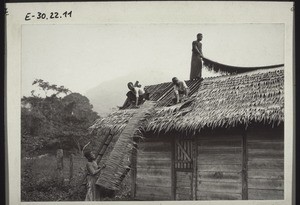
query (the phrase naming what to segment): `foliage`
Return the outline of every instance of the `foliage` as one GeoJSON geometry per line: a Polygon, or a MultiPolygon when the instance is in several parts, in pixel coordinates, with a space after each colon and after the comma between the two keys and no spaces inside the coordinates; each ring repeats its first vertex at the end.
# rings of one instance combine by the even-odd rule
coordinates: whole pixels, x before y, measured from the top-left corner
{"type": "MultiPolygon", "coordinates": [[[[85,199],[86,191],[86,187],[82,185],[82,180],[85,173],[84,169],[86,161],[81,155],[75,155],[73,158],[73,166],[74,176],[71,181],[65,180],[64,185],[57,179],[55,155],[48,154],[41,157],[22,158],[21,165],[21,200],[24,201],[82,201],[85,199]]],[[[123,201],[132,200],[130,196],[131,181],[130,172],[122,182],[120,189],[115,194],[115,196],[111,196],[111,194],[102,190],[102,201],[123,201]]],[[[68,156],[64,156],[64,176],[67,180],[69,176],[69,160],[68,156]]]]}
{"type": "Polygon", "coordinates": [[[56,149],[61,148],[65,150],[73,151],[76,150],[81,151],[83,145],[89,141],[88,127],[99,117],[96,112],[92,111],[92,106],[86,97],[78,93],[70,93],[70,91],[62,86],[52,85],[42,80],[35,80],[32,84],[38,84],[43,90],[48,91],[53,90],[57,93],[50,96],[42,97],[34,95],[27,97],[24,96],[21,100],[22,104],[21,113],[22,148],[22,153],[32,154],[31,153],[45,149],[56,149]],[[68,94],[62,98],[57,95],[63,93],[68,94]]]}
{"type": "MultiPolygon", "coordinates": [[[[45,81],[41,79],[35,79],[32,84],[33,85],[38,85],[45,93],[45,97],[46,95],[47,97],[48,91],[52,91],[54,96],[58,96],[60,94],[64,94],[66,95],[71,92],[68,88],[66,88],[63,86],[58,86],[55,84],[50,84],[50,83],[45,81]]],[[[33,89],[31,92],[32,96],[37,96],[34,94],[35,92],[33,89]]]]}
{"type": "MultiPolygon", "coordinates": [[[[24,160],[23,158],[22,163],[21,190],[21,201],[57,201],[62,199],[65,201],[83,201],[85,196],[86,190],[84,186],[79,186],[81,178],[80,176],[84,173],[76,173],[76,177],[70,183],[66,182],[62,184],[58,179],[55,172],[57,170],[52,166],[56,164],[50,162],[50,166],[45,166],[46,169],[40,170],[38,174],[36,169],[38,168],[37,164],[39,164],[41,160],[37,159],[33,160],[24,160]]],[[[46,160],[43,159],[44,163],[48,163],[50,159],[46,160]]]]}
{"type": "MultiPolygon", "coordinates": [[[[95,136],[89,135],[88,129],[99,116],[93,110],[88,98],[78,93],[73,93],[68,89],[62,86],[53,85],[37,78],[33,83],[45,91],[45,97],[42,97],[32,92],[32,96],[23,97],[21,100],[22,105],[21,110],[22,161],[21,178],[21,197],[22,201],[80,201],[84,200],[86,192],[86,187],[81,185],[83,177],[85,174],[85,158],[73,160],[74,176],[72,180],[68,182],[69,167],[69,163],[64,163],[64,184],[58,179],[55,155],[51,155],[59,148],[63,149],[65,154],[76,151],[80,152],[85,144],[90,141],[95,144],[95,136]],[[46,153],[48,155],[39,155],[46,153]]],[[[107,198],[109,200],[126,200],[130,191],[128,186],[124,185],[124,190],[119,192],[115,199],[107,198]]]]}

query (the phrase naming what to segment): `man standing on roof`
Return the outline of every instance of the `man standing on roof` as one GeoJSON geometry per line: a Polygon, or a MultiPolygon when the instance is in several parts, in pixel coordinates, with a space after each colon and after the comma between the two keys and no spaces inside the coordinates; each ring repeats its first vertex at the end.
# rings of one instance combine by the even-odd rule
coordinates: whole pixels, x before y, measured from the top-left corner
{"type": "Polygon", "coordinates": [[[127,97],[127,98],[124,103],[122,107],[118,107],[121,109],[124,109],[130,106],[130,105],[134,105],[136,107],[144,102],[145,98],[147,100],[149,100],[148,94],[145,92],[144,88],[140,85],[138,81],[137,80],[135,84],[134,84],[131,82],[130,81],[127,85],[129,90],[126,95],[127,97]]]}
{"type": "Polygon", "coordinates": [[[175,99],[173,99],[173,102],[177,104],[177,103],[181,102],[184,98],[188,96],[189,92],[189,88],[188,87],[184,81],[180,81],[177,77],[173,77],[172,80],[174,86],[173,86],[175,97],[175,99]]]}
{"type": "Polygon", "coordinates": [[[199,41],[201,41],[203,37],[201,33],[198,33],[197,36],[197,40],[192,42],[192,50],[191,67],[190,76],[190,80],[198,79],[202,80],[202,60],[203,56],[202,49],[202,43],[199,41]]]}

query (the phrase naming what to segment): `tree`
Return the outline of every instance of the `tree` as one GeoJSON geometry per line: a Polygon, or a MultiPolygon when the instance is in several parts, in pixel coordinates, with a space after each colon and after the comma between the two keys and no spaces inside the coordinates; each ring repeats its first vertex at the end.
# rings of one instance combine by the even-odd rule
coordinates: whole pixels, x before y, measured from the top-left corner
{"type": "Polygon", "coordinates": [[[92,124],[95,120],[99,118],[98,114],[92,110],[93,106],[89,102],[88,98],[78,93],[73,93],[66,96],[62,99],[64,106],[64,131],[62,137],[68,141],[72,140],[77,147],[78,151],[81,152],[83,145],[87,143],[90,139],[87,130],[92,124]]]}
{"type": "MultiPolygon", "coordinates": [[[[48,92],[51,91],[52,91],[53,94],[51,95],[59,96],[61,94],[68,95],[66,94],[71,93],[71,91],[63,86],[58,86],[55,84],[50,84],[50,83],[45,81],[41,79],[35,79],[32,84],[32,85],[36,85],[41,88],[44,92],[46,97],[48,97],[48,92]]],[[[34,92],[36,91],[32,90],[31,92],[32,96],[35,96],[34,92]]]]}
{"type": "Polygon", "coordinates": [[[33,91],[31,96],[22,98],[22,108],[21,119],[22,125],[21,129],[22,133],[22,148],[27,152],[33,152],[47,148],[47,149],[62,148],[66,150],[76,149],[80,152],[84,144],[89,140],[88,127],[99,117],[97,113],[92,110],[92,106],[89,101],[88,98],[78,93],[73,93],[68,89],[63,86],[51,85],[51,84],[40,79],[33,81],[33,85],[36,84],[45,91],[45,97],[36,96],[33,91]],[[54,93],[48,97],[49,91],[54,93]],[[63,98],[58,96],[61,94],[65,95],[63,98]]]}

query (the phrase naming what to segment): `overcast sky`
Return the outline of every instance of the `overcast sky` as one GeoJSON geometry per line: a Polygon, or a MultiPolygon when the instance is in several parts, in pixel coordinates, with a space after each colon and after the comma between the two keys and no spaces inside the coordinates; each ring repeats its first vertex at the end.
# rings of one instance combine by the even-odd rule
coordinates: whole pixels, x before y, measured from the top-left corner
{"type": "MultiPolygon", "coordinates": [[[[33,88],[31,84],[36,77],[58,85],[63,85],[73,91],[84,94],[90,89],[104,82],[133,73],[131,81],[138,79],[142,75],[150,77],[147,83],[160,83],[150,76],[163,76],[158,80],[170,81],[171,77],[176,76],[185,80],[189,79],[192,41],[196,39],[196,34],[200,32],[203,34],[203,53],[205,57],[224,64],[239,66],[260,66],[284,63],[284,24],[188,24],[181,25],[169,24],[129,25],[116,25],[109,24],[105,25],[24,25],[22,29],[22,95],[28,96],[33,88]]],[[[214,75],[203,70],[203,77],[214,75]]],[[[123,85],[106,85],[110,86],[125,86],[123,85]]]]}

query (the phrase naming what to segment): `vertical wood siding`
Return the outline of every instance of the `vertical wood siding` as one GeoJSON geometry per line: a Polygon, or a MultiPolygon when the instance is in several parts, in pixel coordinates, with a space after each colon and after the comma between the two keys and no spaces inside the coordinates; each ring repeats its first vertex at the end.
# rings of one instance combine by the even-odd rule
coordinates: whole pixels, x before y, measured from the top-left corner
{"type": "Polygon", "coordinates": [[[178,169],[188,170],[186,169],[192,170],[193,168],[192,164],[193,166],[192,159],[193,161],[192,150],[192,142],[194,141],[190,140],[192,139],[186,140],[179,139],[175,141],[175,169],[180,170],[178,169]]]}
{"type": "Polygon", "coordinates": [[[284,148],[283,131],[283,127],[278,127],[271,129],[250,129],[248,133],[248,196],[249,200],[272,199],[284,199],[284,148]]]}
{"type": "Polygon", "coordinates": [[[176,200],[191,200],[193,199],[192,192],[192,181],[193,173],[191,172],[176,171],[176,200]]]}
{"type": "Polygon", "coordinates": [[[171,185],[171,142],[169,141],[164,142],[160,141],[153,141],[149,142],[148,141],[144,142],[140,142],[138,146],[137,156],[136,195],[136,200],[172,200],[171,185]]]}
{"type": "Polygon", "coordinates": [[[175,140],[175,158],[174,165],[175,171],[175,180],[176,192],[175,190],[176,196],[176,200],[193,200],[193,184],[194,186],[193,181],[194,176],[193,171],[193,162],[194,158],[193,153],[193,142],[192,138],[188,138],[184,137],[181,136],[175,140]]]}
{"type": "Polygon", "coordinates": [[[220,133],[216,133],[203,136],[199,136],[198,145],[198,150],[197,167],[198,171],[197,198],[199,200],[242,200],[242,136],[240,135],[220,133]]]}

